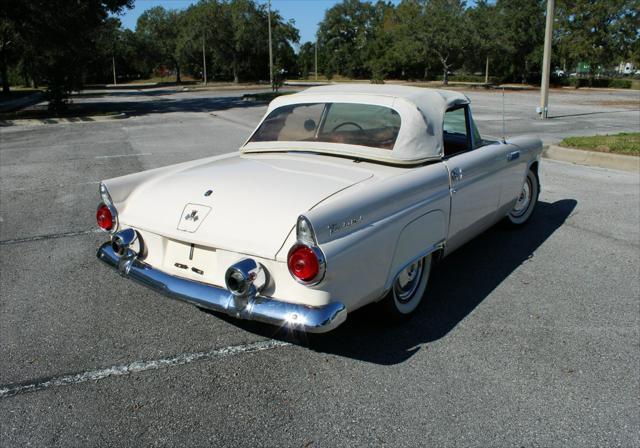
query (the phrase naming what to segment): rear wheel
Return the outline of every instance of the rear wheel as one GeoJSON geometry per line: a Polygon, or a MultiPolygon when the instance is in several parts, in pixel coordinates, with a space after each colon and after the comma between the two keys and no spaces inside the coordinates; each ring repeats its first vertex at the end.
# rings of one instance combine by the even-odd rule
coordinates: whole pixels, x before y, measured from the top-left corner
{"type": "Polygon", "coordinates": [[[383,306],[388,313],[395,319],[404,319],[409,317],[418,307],[425,293],[430,273],[431,267],[432,256],[428,255],[404,268],[396,277],[393,282],[392,287],[387,295],[382,301],[383,306]]]}
{"type": "Polygon", "coordinates": [[[518,227],[526,224],[533,213],[537,202],[539,194],[539,184],[537,176],[532,170],[529,170],[521,192],[513,208],[506,217],[506,222],[513,227],[518,227]]]}

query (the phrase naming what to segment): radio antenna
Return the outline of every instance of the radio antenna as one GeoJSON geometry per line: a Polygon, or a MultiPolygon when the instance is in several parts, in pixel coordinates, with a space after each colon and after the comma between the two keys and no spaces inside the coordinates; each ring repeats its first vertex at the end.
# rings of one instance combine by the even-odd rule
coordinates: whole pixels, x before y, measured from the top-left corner
{"type": "Polygon", "coordinates": [[[502,90],[502,143],[506,143],[505,121],[505,89],[503,85],[502,90]]]}

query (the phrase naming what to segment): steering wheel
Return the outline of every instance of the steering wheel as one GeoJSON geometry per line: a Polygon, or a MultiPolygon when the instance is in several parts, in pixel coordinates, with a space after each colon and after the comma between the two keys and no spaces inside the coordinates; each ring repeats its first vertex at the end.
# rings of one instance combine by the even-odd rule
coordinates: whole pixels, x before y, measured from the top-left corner
{"type": "Polygon", "coordinates": [[[357,127],[360,132],[364,131],[364,129],[358,124],[354,122],[348,121],[349,122],[344,122],[334,127],[331,132],[335,132],[336,131],[340,128],[344,126],[351,125],[357,127]]]}

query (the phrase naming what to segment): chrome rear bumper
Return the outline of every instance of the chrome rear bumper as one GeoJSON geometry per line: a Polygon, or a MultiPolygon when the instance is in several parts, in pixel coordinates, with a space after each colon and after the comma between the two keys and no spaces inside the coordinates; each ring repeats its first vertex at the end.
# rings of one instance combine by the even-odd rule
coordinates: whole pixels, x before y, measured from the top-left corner
{"type": "Polygon", "coordinates": [[[294,304],[258,296],[240,298],[233,295],[226,289],[207,284],[172,276],[156,269],[137,259],[135,252],[131,251],[121,257],[115,253],[110,243],[105,243],[98,250],[97,257],[108,265],[118,270],[123,276],[134,280],[169,297],[191,303],[203,308],[225,313],[238,318],[259,321],[265,323],[313,333],[321,333],[331,331],[346,320],[347,312],[345,306],[339,302],[333,302],[321,307],[312,307],[299,304],[294,304]]]}

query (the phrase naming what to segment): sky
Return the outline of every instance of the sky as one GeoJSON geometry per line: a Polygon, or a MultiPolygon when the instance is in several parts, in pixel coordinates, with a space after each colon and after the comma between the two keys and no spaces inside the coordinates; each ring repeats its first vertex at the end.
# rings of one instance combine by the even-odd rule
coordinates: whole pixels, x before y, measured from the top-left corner
{"type": "MultiPolygon", "coordinates": [[[[300,44],[309,41],[314,41],[319,22],[323,19],[325,11],[342,0],[272,0],[272,9],[278,10],[285,20],[294,19],[296,27],[300,30],[300,44]]],[[[162,6],[166,9],[185,9],[190,5],[197,2],[196,0],[135,0],[134,8],[125,12],[122,16],[119,17],[124,27],[134,30],[138,17],[146,10],[155,6],[162,6]]],[[[257,3],[266,3],[266,0],[256,0],[257,3]]],[[[393,3],[398,3],[400,0],[392,0],[393,3]]]]}

